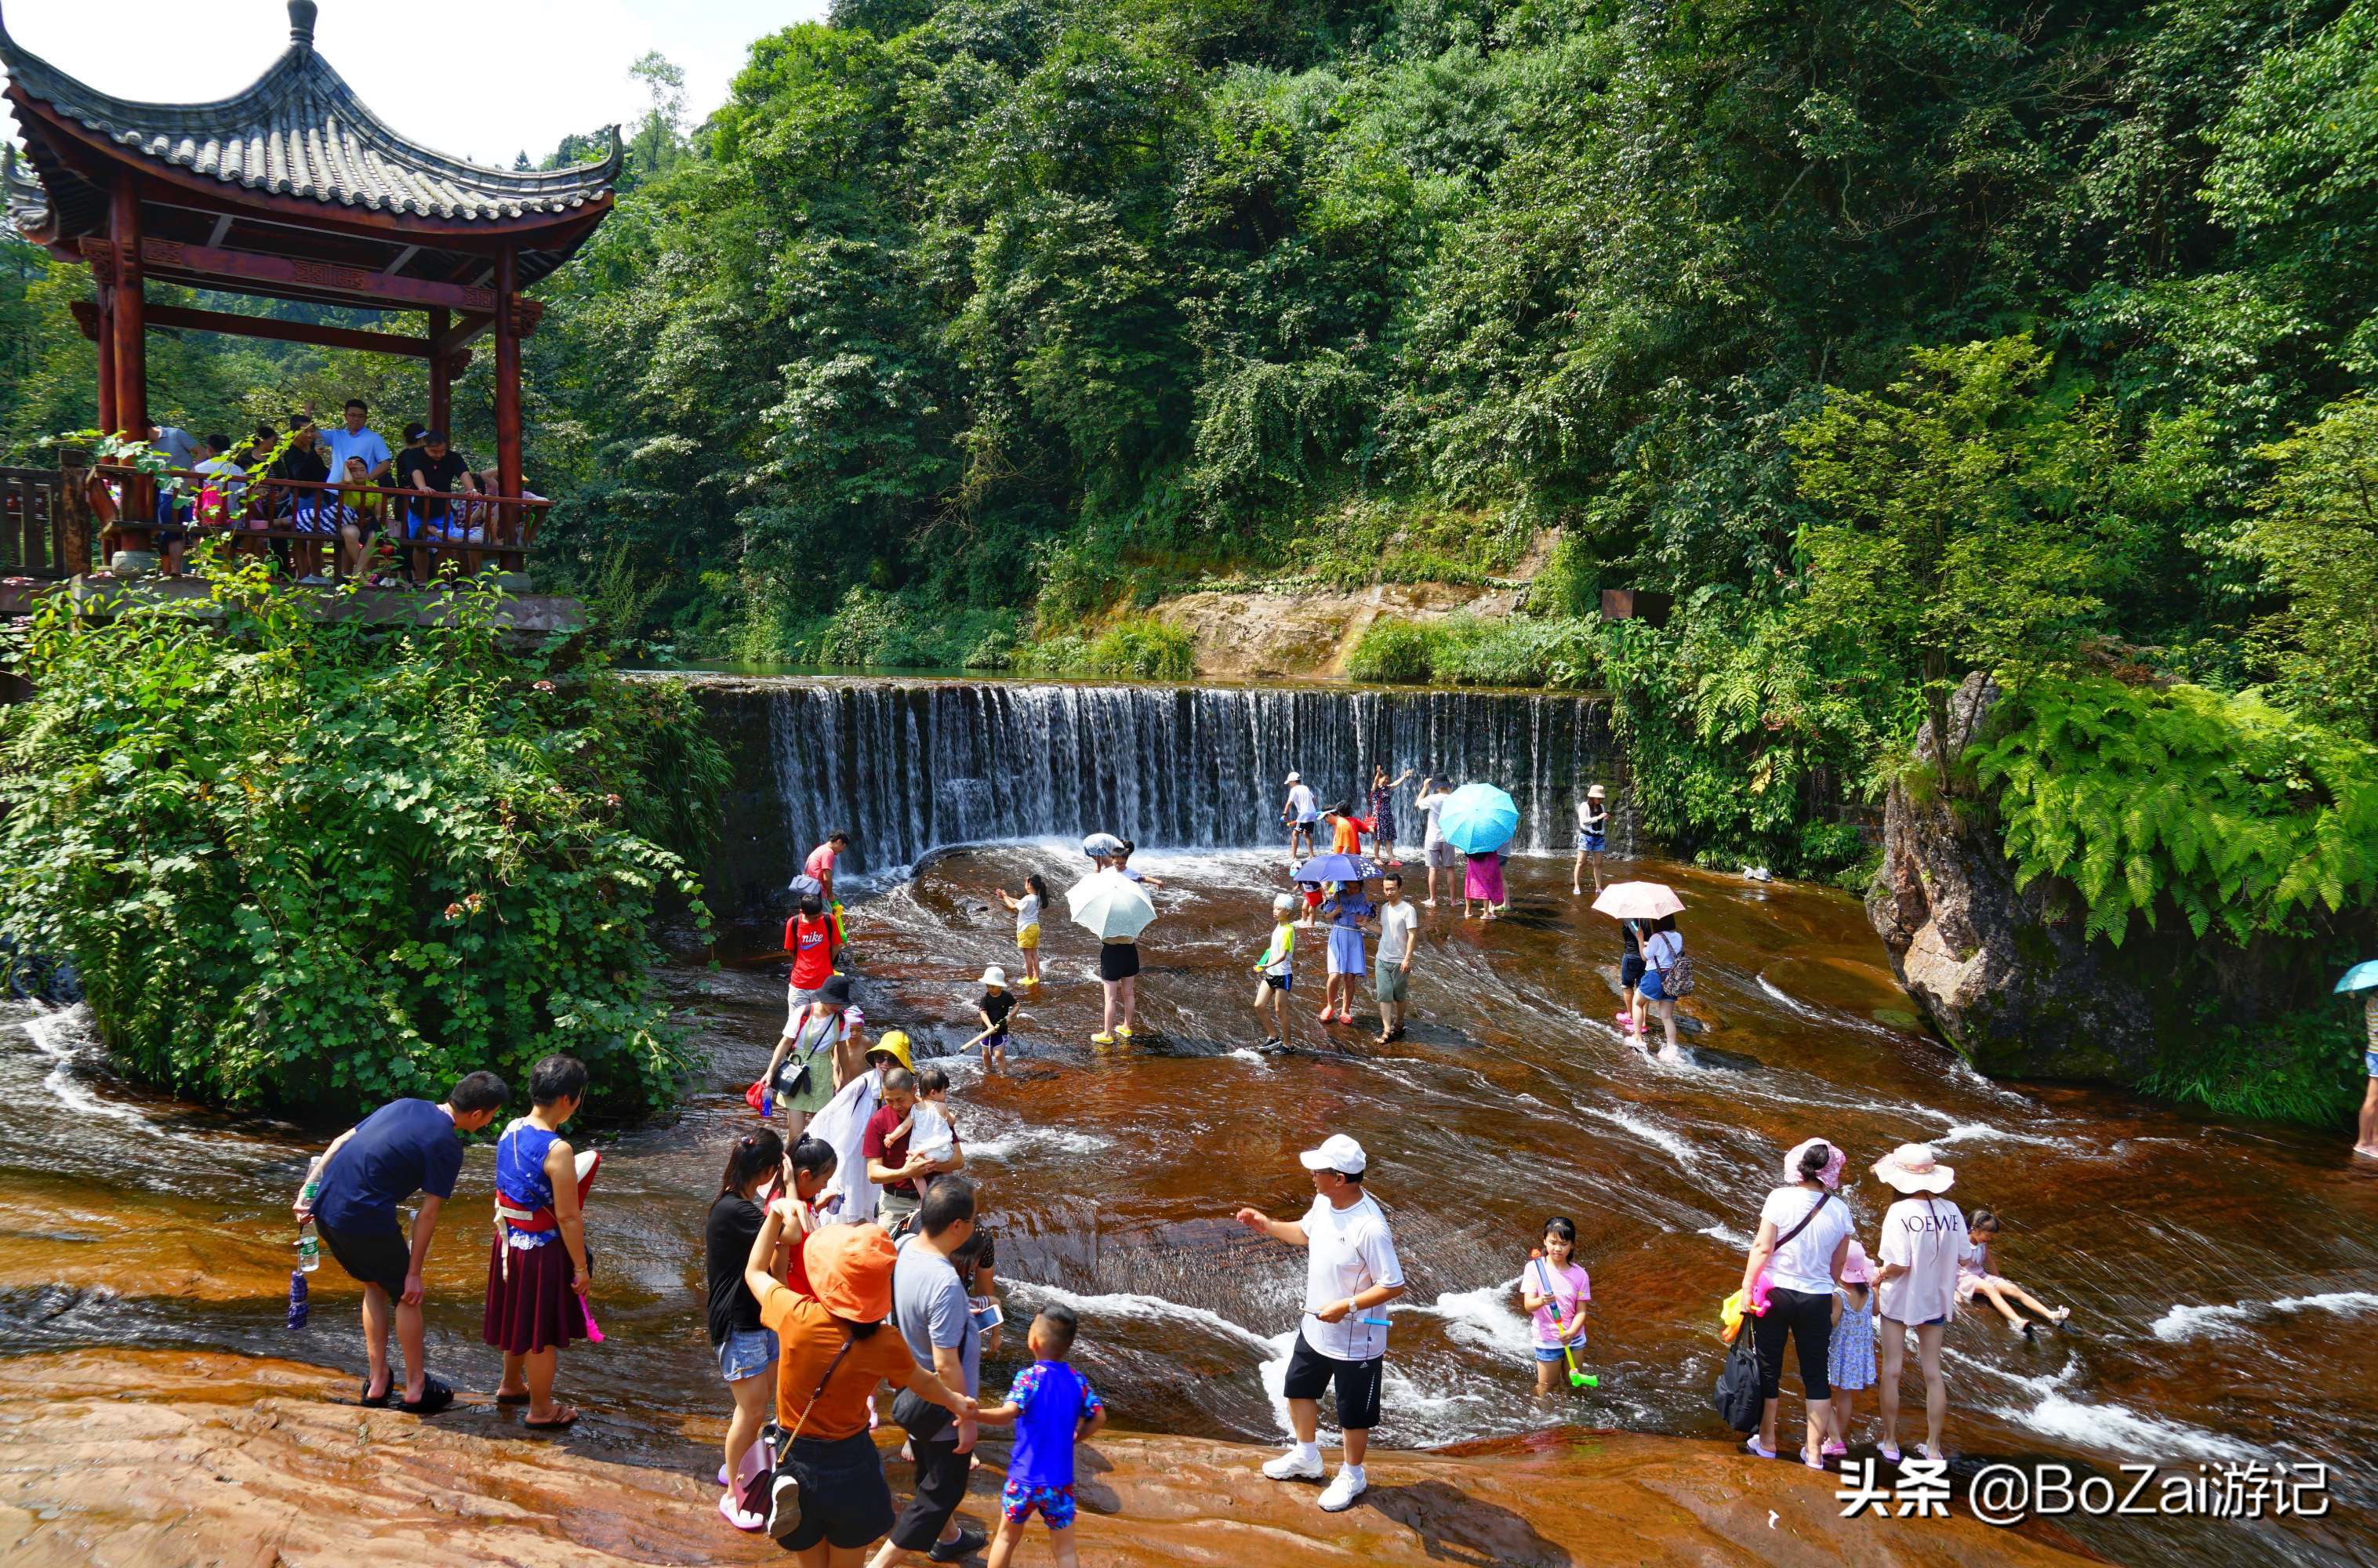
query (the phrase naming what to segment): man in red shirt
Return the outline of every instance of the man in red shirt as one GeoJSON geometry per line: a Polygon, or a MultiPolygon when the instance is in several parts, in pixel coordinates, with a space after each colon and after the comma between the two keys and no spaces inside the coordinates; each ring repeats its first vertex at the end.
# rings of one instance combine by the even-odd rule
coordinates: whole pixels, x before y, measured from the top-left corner
{"type": "Polygon", "coordinates": [[[908,1153],[912,1116],[918,1096],[916,1077],[908,1070],[896,1068],[884,1074],[880,1103],[866,1125],[861,1144],[869,1179],[881,1186],[877,1221],[896,1233],[904,1220],[914,1215],[921,1203],[916,1178],[931,1171],[933,1161],[911,1162],[908,1153]]]}
{"type": "Polygon", "coordinates": [[[805,894],[785,929],[784,950],[795,955],[789,979],[791,1005],[797,1008],[811,1000],[834,973],[836,949],[833,923],[825,915],[820,897],[805,894]]]}

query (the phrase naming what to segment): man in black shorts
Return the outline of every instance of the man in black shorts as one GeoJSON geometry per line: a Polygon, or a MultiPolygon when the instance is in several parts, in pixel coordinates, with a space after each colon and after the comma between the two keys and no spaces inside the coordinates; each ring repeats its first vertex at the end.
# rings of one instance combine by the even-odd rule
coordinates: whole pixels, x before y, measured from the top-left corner
{"type": "Polygon", "coordinates": [[[365,1287],[362,1314],[371,1371],[360,1395],[366,1406],[386,1406],[395,1390],[387,1349],[392,1320],[407,1371],[400,1409],[432,1416],[452,1403],[452,1388],[426,1374],[422,1310],[423,1272],[445,1199],[450,1198],[463,1158],[462,1134],[487,1127],[508,1097],[508,1086],[494,1072],[475,1071],[459,1080],[442,1103],[403,1098],[385,1106],[332,1143],[316,1170],[318,1187],[310,1211],[301,1196],[296,1211],[298,1222],[313,1219],[328,1250],[342,1269],[365,1287]],[[397,1204],[421,1194],[409,1242],[398,1222],[397,1204]]]}
{"type": "Polygon", "coordinates": [[[1363,1466],[1369,1434],[1380,1413],[1386,1337],[1385,1304],[1405,1293],[1405,1285],[1384,1212],[1363,1189],[1366,1154],[1353,1138],[1335,1133],[1299,1158],[1312,1177],[1316,1199],[1301,1221],[1277,1221],[1252,1208],[1242,1208],[1234,1217],[1247,1227],[1282,1242],[1308,1249],[1308,1299],[1283,1387],[1298,1442],[1262,1467],[1271,1479],[1321,1479],[1327,1471],[1316,1439],[1320,1396],[1333,1385],[1344,1440],[1344,1466],[1319,1499],[1322,1509],[1337,1513],[1350,1507],[1367,1487],[1363,1466]]]}

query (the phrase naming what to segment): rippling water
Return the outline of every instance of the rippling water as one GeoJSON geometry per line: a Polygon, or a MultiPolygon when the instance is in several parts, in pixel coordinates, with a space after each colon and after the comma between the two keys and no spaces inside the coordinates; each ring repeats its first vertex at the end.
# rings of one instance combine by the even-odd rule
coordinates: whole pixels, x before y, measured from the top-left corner
{"type": "MultiPolygon", "coordinates": [[[[1784,1148],[1811,1133],[1843,1142],[1858,1167],[1898,1142],[1928,1138],[1960,1169],[1955,1199],[2006,1214],[2000,1267],[2074,1316],[2034,1344],[1974,1313],[1950,1331],[1953,1452],[2192,1467],[2262,1457],[2339,1466],[2332,1515],[2287,1525],[2132,1519],[2072,1525],[2085,1544],[2125,1562],[2378,1562],[2366,1470],[2378,1407],[2378,1175],[2350,1167],[2340,1140],[2264,1127],[2213,1125],[2104,1092],[1990,1083],[1906,1027],[1905,1003],[1853,900],[1664,866],[1643,868],[1680,887],[1700,978],[1684,1064],[1663,1064],[1627,1048],[1612,1024],[1617,950],[1611,928],[1567,895],[1566,862],[1515,859],[1516,918],[1483,927],[1424,910],[1409,1038],[1381,1051],[1362,1029],[1320,1037],[1300,987],[1302,1055],[1255,1056],[1246,975],[1283,869],[1272,855],[1184,851],[1135,861],[1170,883],[1146,945],[1142,1037],[1127,1049],[1095,1050],[1095,948],[1051,918],[1046,990],[1004,1075],[954,1060],[955,1114],[985,1193],[1012,1308],[1061,1299],[1083,1312],[1082,1363],[1131,1426],[1270,1440],[1282,1430],[1279,1383],[1302,1296],[1301,1259],[1228,1223],[1242,1202],[1293,1212],[1310,1199],[1293,1153],[1341,1130],[1366,1143],[1413,1287],[1395,1310],[1384,1443],[1423,1445],[1573,1421],[1725,1440],[1707,1404],[1720,1347],[1711,1332],[1784,1148]],[[1513,1286],[1540,1221],[1572,1215],[1594,1284],[1591,1359],[1600,1389],[1536,1405],[1513,1286]]],[[[278,1325],[286,1236],[274,1223],[313,1134],[198,1112],[110,1082],[72,1014],[32,1016],[0,1053],[0,1247],[107,1252],[131,1228],[178,1227],[199,1268],[246,1286],[198,1300],[141,1293],[140,1282],[18,1286],[0,1296],[0,1333],[12,1349],[129,1342],[215,1346],[359,1365],[351,1306],[326,1268],[313,1329],[293,1336],[278,1325]]],[[[690,954],[672,980],[709,1058],[679,1117],[597,1139],[611,1153],[589,1217],[607,1345],[565,1358],[563,1386],[595,1411],[574,1442],[655,1463],[700,1465],[724,1402],[701,1330],[699,1234],[719,1163],[781,1018],[783,975],[771,929],[726,935],[714,969],[690,954]]],[[[1061,887],[1081,866],[1058,845],[952,851],[852,912],[856,970],[872,1025],[907,1027],[927,1055],[971,1035],[972,978],[986,962],[1013,963],[1012,921],[988,892],[1037,868],[1061,887]]],[[[475,1148],[433,1265],[433,1360],[486,1389],[496,1365],[476,1337],[488,1155],[475,1148]]],[[[1853,1191],[1871,1246],[1880,1190],[1853,1191]]]]}

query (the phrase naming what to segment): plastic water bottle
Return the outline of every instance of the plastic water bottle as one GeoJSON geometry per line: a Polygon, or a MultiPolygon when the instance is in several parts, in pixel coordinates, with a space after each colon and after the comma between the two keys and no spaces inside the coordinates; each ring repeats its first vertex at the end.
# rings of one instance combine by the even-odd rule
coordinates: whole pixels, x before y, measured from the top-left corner
{"type": "Polygon", "coordinates": [[[303,1275],[316,1272],[319,1266],[319,1243],[312,1225],[301,1226],[296,1244],[298,1269],[303,1275]]]}

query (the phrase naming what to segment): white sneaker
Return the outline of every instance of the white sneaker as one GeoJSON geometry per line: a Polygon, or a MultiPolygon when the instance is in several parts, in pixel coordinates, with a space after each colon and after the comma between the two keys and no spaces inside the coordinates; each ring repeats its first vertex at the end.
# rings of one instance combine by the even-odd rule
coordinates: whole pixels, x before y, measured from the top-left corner
{"type": "Polygon", "coordinates": [[[1326,1466],[1317,1450],[1307,1450],[1298,1446],[1267,1463],[1261,1467],[1267,1478],[1277,1480],[1321,1480],[1327,1474],[1326,1466]]]}
{"type": "Polygon", "coordinates": [[[1325,1512],[1339,1512],[1348,1509],[1367,1488],[1366,1478],[1361,1467],[1343,1466],[1323,1493],[1318,1503],[1325,1512]]]}

